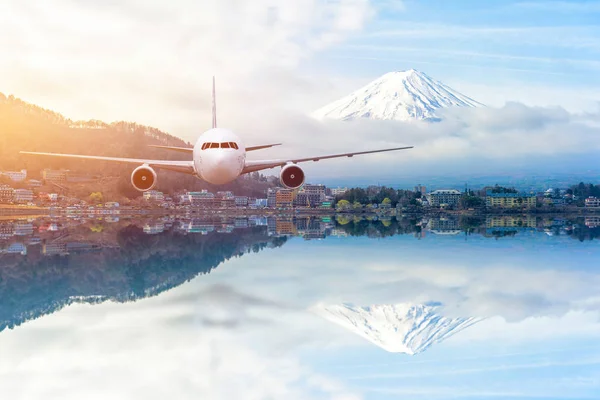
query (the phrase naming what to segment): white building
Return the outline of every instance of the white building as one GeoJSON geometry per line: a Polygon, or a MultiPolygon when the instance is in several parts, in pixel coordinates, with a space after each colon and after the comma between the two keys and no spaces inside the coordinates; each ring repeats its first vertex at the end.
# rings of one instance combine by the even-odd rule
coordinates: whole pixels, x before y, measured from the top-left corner
{"type": "Polygon", "coordinates": [[[436,190],[426,195],[427,200],[432,207],[450,206],[457,205],[459,201],[461,196],[461,192],[453,189],[447,190],[436,190]]]}
{"type": "Polygon", "coordinates": [[[255,203],[256,207],[260,207],[263,208],[267,207],[268,203],[268,201],[265,197],[265,199],[256,199],[255,203]]]}
{"type": "Polygon", "coordinates": [[[15,195],[15,202],[20,203],[25,203],[33,201],[34,195],[33,196],[33,191],[28,189],[15,189],[14,193],[15,195]]]}
{"type": "Polygon", "coordinates": [[[5,171],[0,173],[1,175],[9,177],[12,181],[16,182],[20,182],[24,181],[27,177],[27,170],[24,169],[20,171],[5,171]]]}
{"type": "Polygon", "coordinates": [[[199,192],[189,192],[185,194],[181,197],[182,202],[189,203],[193,205],[210,205],[214,203],[215,195],[207,190],[203,190],[199,192]]]}
{"type": "Polygon", "coordinates": [[[151,191],[144,192],[143,196],[145,200],[150,201],[161,202],[164,200],[164,196],[163,192],[158,191],[154,190],[149,190],[151,191]]]}
{"type": "Polygon", "coordinates": [[[247,207],[249,202],[249,200],[247,196],[235,196],[235,205],[238,207],[247,207]]]}
{"type": "Polygon", "coordinates": [[[585,199],[585,207],[600,207],[600,198],[592,197],[588,197],[590,198],[585,199]]]}
{"type": "Polygon", "coordinates": [[[348,188],[346,187],[343,188],[339,187],[337,188],[332,188],[331,191],[331,195],[334,196],[342,195],[348,191],[348,188]]]}

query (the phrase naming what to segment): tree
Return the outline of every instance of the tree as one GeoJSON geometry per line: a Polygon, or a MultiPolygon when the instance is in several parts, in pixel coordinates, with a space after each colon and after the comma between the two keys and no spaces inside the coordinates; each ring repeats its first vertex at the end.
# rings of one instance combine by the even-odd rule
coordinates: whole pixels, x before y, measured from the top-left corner
{"type": "Polygon", "coordinates": [[[94,192],[90,194],[89,198],[91,203],[101,203],[103,200],[103,196],[101,192],[94,192]]]}
{"type": "Polygon", "coordinates": [[[481,198],[477,196],[467,195],[463,195],[460,200],[461,206],[464,208],[468,208],[481,206],[484,204],[484,200],[481,198]]]}
{"type": "Polygon", "coordinates": [[[343,210],[349,209],[350,207],[350,202],[347,200],[343,199],[337,202],[337,208],[343,210]]]}
{"type": "Polygon", "coordinates": [[[391,199],[387,197],[385,198],[384,198],[381,204],[391,204],[391,199]]]}

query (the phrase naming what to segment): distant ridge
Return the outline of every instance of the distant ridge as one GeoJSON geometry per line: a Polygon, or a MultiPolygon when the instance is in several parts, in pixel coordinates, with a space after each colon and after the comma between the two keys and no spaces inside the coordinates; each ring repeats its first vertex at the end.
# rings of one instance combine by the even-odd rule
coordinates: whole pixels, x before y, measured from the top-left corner
{"type": "Polygon", "coordinates": [[[434,121],[440,119],[436,114],[437,110],[448,107],[479,107],[483,105],[421,72],[414,69],[403,71],[397,71],[388,73],[346,96],[323,107],[313,112],[312,117],[319,119],[352,120],[362,118],[382,120],[397,120],[401,121],[422,120],[434,121]]]}

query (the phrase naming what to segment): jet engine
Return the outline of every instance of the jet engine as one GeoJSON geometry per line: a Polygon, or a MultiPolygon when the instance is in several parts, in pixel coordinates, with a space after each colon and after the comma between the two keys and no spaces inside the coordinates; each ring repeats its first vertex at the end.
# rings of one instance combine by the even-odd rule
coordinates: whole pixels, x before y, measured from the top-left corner
{"type": "Polygon", "coordinates": [[[157,179],[157,175],[155,171],[149,165],[143,165],[136,168],[132,173],[131,178],[131,182],[135,189],[142,192],[150,190],[156,185],[157,179]]]}
{"type": "Polygon", "coordinates": [[[280,180],[283,185],[287,188],[292,189],[296,189],[300,187],[304,183],[305,179],[305,174],[301,168],[294,164],[288,164],[282,168],[280,174],[280,180]]]}

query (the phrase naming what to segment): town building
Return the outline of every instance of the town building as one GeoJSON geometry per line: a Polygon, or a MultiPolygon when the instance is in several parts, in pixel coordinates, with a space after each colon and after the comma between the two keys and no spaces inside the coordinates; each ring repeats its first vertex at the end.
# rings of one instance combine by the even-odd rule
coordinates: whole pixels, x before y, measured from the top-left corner
{"type": "Polygon", "coordinates": [[[15,197],[15,191],[12,187],[5,185],[0,185],[0,203],[4,203],[4,204],[13,202],[15,197]]]}
{"type": "Polygon", "coordinates": [[[585,199],[585,207],[600,207],[600,198],[593,197],[589,197],[585,199]]]}
{"type": "Polygon", "coordinates": [[[34,195],[33,196],[33,191],[28,189],[17,189],[13,192],[15,193],[14,199],[15,198],[14,202],[21,203],[27,203],[33,201],[34,195]]]}
{"type": "Polygon", "coordinates": [[[309,202],[307,193],[300,191],[296,196],[293,201],[293,206],[296,207],[308,207],[309,202]]]}
{"type": "Polygon", "coordinates": [[[333,196],[339,196],[345,194],[348,190],[347,186],[343,188],[339,187],[337,188],[332,188],[330,189],[332,197],[333,196]]]}
{"type": "Polygon", "coordinates": [[[46,256],[63,255],[68,255],[67,244],[63,242],[46,242],[42,244],[42,254],[46,256]]]}
{"type": "Polygon", "coordinates": [[[53,193],[39,192],[37,196],[40,201],[50,201],[54,202],[58,201],[58,199],[59,195],[57,193],[53,193]]]}
{"type": "Polygon", "coordinates": [[[34,231],[34,227],[32,223],[23,221],[19,221],[14,224],[14,231],[16,236],[25,236],[32,235],[34,231]]]}
{"type": "Polygon", "coordinates": [[[234,200],[235,202],[235,206],[240,207],[247,207],[249,203],[249,198],[246,196],[235,196],[234,200]]]}
{"type": "Polygon", "coordinates": [[[255,206],[260,208],[264,208],[268,206],[268,199],[256,199],[255,204],[255,206]]]}
{"type": "Polygon", "coordinates": [[[20,182],[24,181],[27,177],[27,171],[28,170],[24,169],[20,171],[6,171],[0,172],[0,175],[5,176],[9,178],[14,182],[20,182]]]}
{"type": "Polygon", "coordinates": [[[222,208],[232,208],[236,207],[235,197],[231,196],[233,197],[227,197],[217,198],[216,206],[222,208]]]}
{"type": "Polygon", "coordinates": [[[487,216],[486,221],[486,228],[536,228],[537,222],[535,215],[525,215],[523,216],[487,216]]]}
{"type": "Polygon", "coordinates": [[[306,184],[298,194],[303,193],[306,195],[306,207],[319,207],[322,203],[322,202],[326,200],[326,189],[327,189],[325,185],[306,184]]]}
{"type": "Polygon", "coordinates": [[[415,186],[414,190],[416,193],[420,193],[423,196],[427,195],[426,194],[426,187],[419,184],[420,185],[415,186]]]}
{"type": "Polygon", "coordinates": [[[426,228],[432,233],[439,235],[453,235],[460,234],[461,232],[458,219],[453,217],[441,217],[439,218],[432,218],[427,221],[426,228]]]}
{"type": "Polygon", "coordinates": [[[268,189],[267,196],[267,207],[270,208],[275,208],[276,206],[276,198],[277,190],[275,189],[268,189]]]}
{"type": "Polygon", "coordinates": [[[332,208],[333,206],[333,202],[331,201],[323,201],[320,206],[322,208],[332,208]]]}
{"type": "Polygon", "coordinates": [[[159,222],[150,222],[145,224],[143,228],[143,232],[146,234],[156,234],[161,233],[165,230],[165,226],[163,222],[161,221],[157,221],[159,222]]]}
{"type": "Polygon", "coordinates": [[[585,222],[584,220],[585,225],[589,228],[595,228],[600,227],[600,216],[591,216],[589,217],[585,217],[585,222]]]}
{"type": "Polygon", "coordinates": [[[14,236],[15,234],[15,228],[14,223],[8,222],[0,222],[0,239],[8,239],[14,236]]]}
{"type": "Polygon", "coordinates": [[[216,195],[216,197],[221,198],[219,199],[233,198],[235,197],[233,193],[230,191],[218,191],[216,195]]]}
{"type": "Polygon", "coordinates": [[[279,189],[276,193],[276,207],[281,208],[288,208],[292,207],[294,196],[294,194],[292,190],[288,189],[279,189]]]}
{"type": "Polygon", "coordinates": [[[201,206],[208,207],[214,205],[215,195],[207,190],[203,190],[199,192],[189,192],[182,196],[182,201],[191,203],[194,206],[201,206]]]}
{"type": "Polygon", "coordinates": [[[144,192],[143,197],[146,201],[160,202],[164,201],[164,193],[160,191],[152,190],[144,192]]]}
{"type": "Polygon", "coordinates": [[[247,218],[235,218],[234,223],[234,227],[237,228],[248,228],[249,226],[249,222],[247,218]]]}
{"type": "Polygon", "coordinates": [[[27,255],[27,247],[24,243],[16,242],[17,243],[12,243],[5,248],[0,248],[0,255],[1,253],[12,254],[16,254],[27,255]]]}
{"type": "Polygon", "coordinates": [[[68,174],[69,170],[60,170],[44,169],[42,172],[42,179],[49,182],[65,182],[67,179],[68,174]]]}
{"type": "Polygon", "coordinates": [[[454,206],[458,204],[461,197],[461,192],[457,190],[451,189],[444,189],[442,190],[436,190],[426,195],[429,204],[433,207],[454,206]]]}
{"type": "Polygon", "coordinates": [[[517,193],[493,193],[490,189],[486,193],[486,206],[492,208],[535,208],[537,204],[537,198],[535,194],[517,193]]]}

